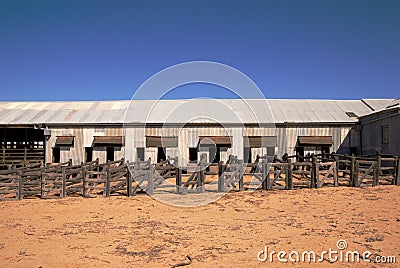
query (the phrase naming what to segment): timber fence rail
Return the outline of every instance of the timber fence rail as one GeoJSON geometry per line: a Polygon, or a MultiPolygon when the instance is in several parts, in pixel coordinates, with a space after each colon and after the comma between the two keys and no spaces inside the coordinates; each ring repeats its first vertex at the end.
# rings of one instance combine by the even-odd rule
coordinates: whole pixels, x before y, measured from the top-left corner
{"type": "Polygon", "coordinates": [[[345,186],[350,187],[359,187],[385,185],[400,185],[400,160],[398,156],[385,155],[353,156],[335,154],[304,156],[290,156],[283,160],[264,156],[259,158],[253,163],[246,163],[234,156],[230,156],[227,164],[223,162],[208,164],[202,159],[197,163],[192,163],[187,166],[177,168],[177,159],[172,159],[152,165],[149,161],[128,162],[123,159],[100,164],[97,160],[72,166],[72,160],[62,163],[44,165],[40,163],[17,163],[5,170],[0,170],[0,200],[20,200],[26,198],[64,198],[68,196],[75,196],[92,197],[118,195],[132,196],[145,191],[150,195],[154,194],[155,190],[170,187],[171,183],[167,184],[168,180],[174,180],[173,189],[174,193],[183,193],[211,191],[225,192],[234,190],[240,191],[251,188],[254,183],[262,190],[288,190],[298,188],[313,188],[345,186]],[[216,177],[215,188],[210,188],[214,182],[206,179],[208,175],[216,177]]]}

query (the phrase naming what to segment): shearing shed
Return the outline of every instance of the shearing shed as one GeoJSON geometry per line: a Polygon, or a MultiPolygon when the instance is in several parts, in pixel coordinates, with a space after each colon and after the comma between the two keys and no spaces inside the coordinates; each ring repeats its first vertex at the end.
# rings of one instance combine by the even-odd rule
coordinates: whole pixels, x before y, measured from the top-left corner
{"type": "Polygon", "coordinates": [[[231,99],[227,100],[203,99],[192,100],[156,100],[51,102],[0,102],[0,138],[2,146],[1,163],[5,165],[20,161],[40,160],[46,163],[71,161],[76,164],[98,158],[100,162],[125,158],[132,160],[150,158],[153,163],[164,159],[177,157],[180,165],[185,165],[191,161],[198,161],[200,154],[206,154],[209,162],[226,161],[231,153],[248,162],[254,161],[258,155],[266,155],[281,157],[284,153],[302,155],[325,152],[335,152],[343,154],[360,154],[379,149],[384,153],[399,154],[398,139],[394,133],[399,130],[399,106],[388,107],[396,100],[390,99],[337,100],[263,99],[231,99]],[[389,144],[378,136],[386,133],[384,127],[388,124],[392,124],[389,131],[389,144]],[[395,123],[386,123],[393,111],[395,123]],[[374,141],[382,142],[382,146],[373,145],[374,141]]]}

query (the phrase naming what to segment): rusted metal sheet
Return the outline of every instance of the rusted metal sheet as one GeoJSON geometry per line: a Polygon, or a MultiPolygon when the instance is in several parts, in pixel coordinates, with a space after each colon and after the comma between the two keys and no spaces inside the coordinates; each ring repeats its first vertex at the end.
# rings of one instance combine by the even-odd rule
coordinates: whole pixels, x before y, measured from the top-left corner
{"type": "Polygon", "coordinates": [[[104,146],[111,145],[118,146],[122,146],[123,142],[122,136],[94,136],[93,143],[96,146],[104,146]]]}
{"type": "Polygon", "coordinates": [[[55,146],[73,146],[74,144],[74,136],[57,136],[55,144],[55,146]]]}
{"type": "Polygon", "coordinates": [[[200,136],[200,142],[202,142],[204,140],[209,139],[213,141],[216,145],[222,145],[231,146],[231,137],[229,136],[200,136]]]}
{"type": "Polygon", "coordinates": [[[165,148],[170,147],[178,147],[178,137],[170,137],[152,136],[146,136],[146,147],[161,147],[165,148]]]}
{"type": "Polygon", "coordinates": [[[332,145],[333,141],[332,136],[299,136],[298,139],[298,143],[300,146],[315,145],[325,145],[329,146],[332,145]]]}
{"type": "Polygon", "coordinates": [[[244,141],[243,147],[273,147],[277,146],[277,137],[275,136],[246,136],[244,137],[243,138],[243,143],[244,141]]]}

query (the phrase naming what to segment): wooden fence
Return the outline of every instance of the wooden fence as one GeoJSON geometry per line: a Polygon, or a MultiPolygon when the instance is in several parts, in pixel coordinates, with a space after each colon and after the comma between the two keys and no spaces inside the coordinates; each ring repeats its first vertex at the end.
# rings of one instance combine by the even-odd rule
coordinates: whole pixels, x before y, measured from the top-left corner
{"type": "Polygon", "coordinates": [[[173,179],[174,193],[214,191],[222,192],[229,191],[233,189],[241,191],[252,186],[250,180],[257,181],[261,189],[265,190],[303,188],[335,187],[339,186],[358,187],[384,185],[400,185],[400,157],[379,155],[364,157],[347,156],[331,154],[303,157],[300,161],[294,157],[289,157],[284,161],[277,159],[273,160],[266,157],[260,158],[258,162],[246,164],[232,155],[226,163],[222,162],[215,164],[208,165],[202,160],[196,165],[176,168],[176,159],[152,165],[149,161],[128,162],[123,159],[100,164],[98,160],[73,166],[71,161],[43,166],[39,163],[32,163],[28,165],[17,164],[9,169],[0,171],[0,200],[31,198],[64,198],[68,196],[77,196],[90,197],[118,195],[132,196],[144,191],[152,195],[156,189],[162,188],[173,179]],[[215,189],[212,188],[214,181],[207,180],[208,175],[216,177],[215,189]]]}

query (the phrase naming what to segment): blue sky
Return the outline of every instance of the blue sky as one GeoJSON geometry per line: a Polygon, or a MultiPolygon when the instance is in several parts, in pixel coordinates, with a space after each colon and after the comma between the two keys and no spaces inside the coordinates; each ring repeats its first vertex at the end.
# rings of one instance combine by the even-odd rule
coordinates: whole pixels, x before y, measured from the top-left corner
{"type": "MultiPolygon", "coordinates": [[[[205,60],[224,63],[238,69],[250,77],[259,87],[267,98],[311,98],[334,99],[384,98],[399,97],[400,77],[400,1],[341,0],[289,1],[283,0],[241,1],[89,1],[0,0],[0,100],[97,100],[130,99],[135,90],[152,75],[169,66],[188,61],[205,60]]],[[[236,96],[221,88],[204,84],[181,86],[168,94],[165,98],[181,98],[204,97],[231,98],[236,96]]]]}

